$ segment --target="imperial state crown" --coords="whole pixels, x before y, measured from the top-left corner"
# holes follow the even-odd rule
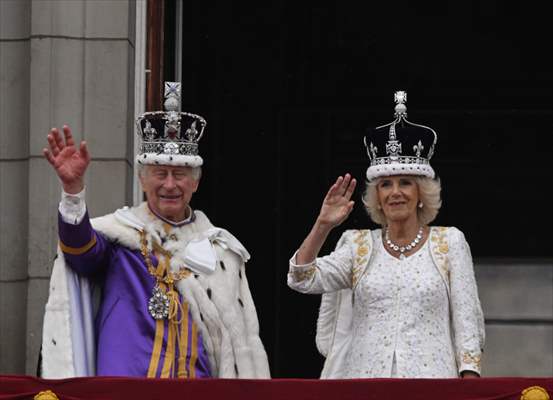
[[[137,164],[152,165],[164,165],[198,167],[204,163],[199,154],[198,144],[204,132],[207,123],[204,118],[196,114],[180,111],[181,84],[177,82],[165,82],[165,100],[164,105],[165,111],[146,112],[136,119],[137,133],[140,139],[140,145],[136,160]]]

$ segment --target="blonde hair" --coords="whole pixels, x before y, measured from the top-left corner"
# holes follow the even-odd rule
[[[442,203],[440,195],[441,191],[441,183],[439,178],[433,179],[426,177],[416,176],[415,179],[419,192],[419,201],[423,204],[422,208],[417,207],[417,212],[420,223],[427,225],[436,218]],[[367,182],[367,186],[362,199],[369,217],[376,223],[382,226],[386,225],[386,218],[382,210],[379,205],[377,190],[377,185],[382,178],[378,178]]]

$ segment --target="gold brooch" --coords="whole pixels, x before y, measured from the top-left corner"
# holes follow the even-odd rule
[[[522,400],[550,400],[550,398],[546,390],[543,388],[539,386],[534,386],[526,388],[522,392],[522,394],[520,398]]]
[[[176,272],[169,271],[171,253],[166,250],[155,242],[153,242],[153,247],[160,255],[165,257],[165,261],[158,259],[158,268],[154,267],[148,247],[147,237],[145,231],[140,231],[141,241],[141,252],[150,274],[155,277],[156,282],[152,290],[152,295],[148,301],[148,311],[154,320],[167,319],[174,319],[177,314],[177,309],[181,307],[177,292],[174,289],[174,283],[182,279],[185,279],[191,275],[191,271],[187,268],[183,266]]]

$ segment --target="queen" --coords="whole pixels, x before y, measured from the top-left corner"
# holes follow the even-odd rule
[[[469,246],[463,233],[458,228],[430,226],[441,206],[441,184],[430,164],[437,140],[437,134],[432,128],[407,121],[406,92],[396,92],[395,118],[393,122],[370,130],[364,139],[370,163],[366,173],[367,183],[363,199],[364,206],[370,218],[383,228],[374,230],[348,230],[343,233],[334,252],[319,258],[319,252],[330,231],[346,220],[355,205],[352,197],[358,181],[349,174],[338,177],[324,198],[320,212],[310,232],[289,262],[288,286],[302,293],[323,294],[317,327],[316,341],[319,350],[326,358],[321,378],[370,378],[385,377],[430,378],[479,377],[484,340],[484,325]]]

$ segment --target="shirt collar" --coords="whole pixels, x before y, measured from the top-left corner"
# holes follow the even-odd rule
[[[180,227],[188,224],[194,222],[195,218],[195,214],[194,212],[189,205],[187,207],[189,216],[185,219],[181,221],[175,222],[163,217],[150,208],[149,204],[148,203],[148,207],[151,213],[164,222],[172,226],[173,227]]]

